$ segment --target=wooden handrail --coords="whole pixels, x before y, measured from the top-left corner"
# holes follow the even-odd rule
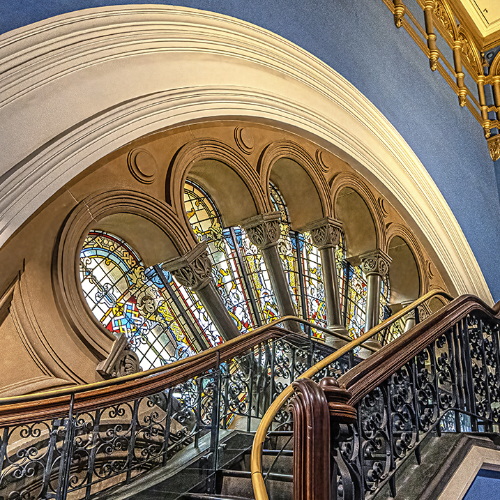
[[[67,412],[72,397],[74,397],[74,412],[87,412],[100,408],[121,403],[154,394],[163,390],[177,385],[216,367],[216,364],[241,355],[259,344],[272,339],[283,337],[291,332],[275,326],[269,326],[254,336],[252,332],[195,356],[186,359],[181,363],[173,363],[162,370],[152,370],[143,377],[121,377],[118,384],[115,379],[106,384],[88,384],[92,386],[79,386],[66,391],[53,391],[59,393],[53,396],[48,392],[42,393],[44,397],[40,398],[36,393],[23,398],[11,398],[11,402],[0,405],[0,427],[5,427],[13,424],[17,425],[54,418]]]
[[[285,316],[241,336],[195,355],[155,369],[97,383],[69,387],[62,389],[0,399],[0,427],[14,424],[18,425],[52,418],[64,414],[67,410],[72,396],[74,396],[74,410],[80,412],[91,411],[95,409],[132,400],[150,395],[188,380],[215,367],[217,360],[221,362],[238,356],[259,344],[268,340],[284,336],[291,332],[275,326],[286,321],[295,321],[344,340],[349,338],[310,322],[294,316]]]
[[[464,295],[453,301],[400,337],[383,347],[369,358],[340,377],[337,381],[340,388],[348,390],[352,395],[347,404],[353,406],[413,358],[420,352],[435,341],[447,330],[472,311],[480,311],[493,319],[500,319],[500,301],[491,308],[476,296]]]
[[[219,352],[221,359],[225,356],[225,351],[233,349],[234,345],[239,343],[244,336],[245,340],[258,338],[262,333],[275,326],[287,321],[295,321],[313,328],[345,341],[350,341],[350,338],[341,334],[332,331],[296,316],[288,315],[272,321],[247,333],[243,334],[239,337],[225,342],[195,355],[182,359],[175,362],[145,371],[132,374],[108,380],[87,384],[70,386],[65,388],[27,394],[23,395],[0,398],[0,407],[3,405],[52,398],[74,394],[86,391],[91,391],[101,388],[122,384],[129,381],[146,378],[160,373],[167,372],[178,367],[195,362],[199,362],[207,356],[212,356]],[[367,349],[374,351],[376,350],[367,346]],[[257,339],[255,344],[259,343]]]
[[[262,464],[262,452],[265,439],[273,421],[279,411],[294,393],[293,385],[289,385],[273,402],[263,417],[259,426],[257,429],[252,448],[251,459],[251,465],[252,483],[254,491],[255,500],[269,500],[263,477]],[[327,366],[366,341],[378,334],[383,330],[406,315],[410,311],[414,309],[428,300],[436,296],[441,296],[446,299],[453,301],[453,297],[443,291],[433,290],[424,295],[400,311],[370,330],[366,333],[358,338],[352,341],[318,363],[302,374],[298,379],[311,378]],[[366,360],[359,364],[358,367],[366,364]],[[500,308],[500,302],[493,306]],[[370,360],[376,355],[372,355],[367,359]],[[489,307],[478,299],[486,308]],[[388,345],[392,345],[395,341]],[[351,369],[348,373],[355,369]]]

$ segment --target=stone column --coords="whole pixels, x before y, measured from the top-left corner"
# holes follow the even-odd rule
[[[404,332],[406,332],[415,326],[416,322],[415,319],[415,310],[413,310],[409,312],[404,316],[405,322]],[[413,301],[409,300],[411,301],[406,301],[401,303],[401,305],[405,308],[413,303]]]
[[[313,222],[304,227],[303,230],[310,232],[313,243],[320,251],[323,275],[323,282],[325,293],[325,300],[327,320],[327,328],[333,331],[347,336],[348,332],[342,324],[342,317],[340,303],[340,297],[336,263],[335,256],[335,247],[338,245],[342,231],[342,223],[330,217],[327,217]],[[335,339],[333,343],[333,347],[339,347],[347,343],[340,339]]]
[[[289,315],[297,316],[277,247],[281,232],[280,227],[280,221],[281,213],[276,211],[251,217],[242,222],[242,227],[245,229],[250,240],[262,253],[270,279],[280,313],[284,316]],[[297,332],[302,331],[299,325],[293,321],[286,325],[289,330]]]
[[[193,249],[183,256],[172,259],[161,264],[162,269],[171,272],[181,285],[189,288],[196,293],[204,307],[220,333],[224,340],[230,340],[241,335],[225,306],[220,295],[217,290],[212,277],[212,266],[207,249],[207,242],[201,242]]]
[[[328,217],[313,222],[307,225],[303,230],[310,232],[313,243],[320,251],[323,274],[323,282],[325,293],[325,299],[327,318],[327,324],[328,328],[335,326],[341,325],[340,297],[335,257],[335,247],[339,244],[342,228],[341,223],[332,218]]]
[[[361,268],[367,278],[367,292],[365,332],[368,332],[370,329],[379,324],[380,316],[380,297],[382,278],[388,274],[390,264],[392,260],[386,253],[380,250],[377,250],[361,256]],[[371,339],[364,343],[374,348],[380,348],[382,344],[376,339]],[[360,353],[360,357],[368,357],[370,350],[365,353],[363,349]]]

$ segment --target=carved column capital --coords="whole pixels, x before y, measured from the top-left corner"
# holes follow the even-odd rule
[[[498,134],[487,139],[489,151],[491,157],[494,162],[500,159],[500,134]]]
[[[368,276],[372,274],[377,274],[383,277],[387,275],[389,271],[389,267],[392,260],[386,253],[380,250],[376,250],[376,251],[365,254],[361,256],[361,268],[365,275]]]
[[[281,233],[280,222],[281,216],[280,212],[276,211],[262,214],[244,220],[241,225],[245,229],[250,240],[260,251],[277,245]]]
[[[194,291],[196,291],[208,285],[212,279],[212,266],[207,249],[207,242],[200,242],[198,245],[183,256],[169,260],[161,264],[162,269],[171,272],[180,284],[189,288]]]
[[[301,230],[310,232],[312,239],[314,245],[318,247],[319,251],[325,248],[333,248],[339,243],[342,232],[342,223],[330,217],[326,217],[309,223]]]

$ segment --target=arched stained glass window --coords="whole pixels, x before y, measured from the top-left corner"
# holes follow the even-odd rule
[[[206,192],[199,186],[188,180],[185,185],[184,200],[188,218],[195,233],[200,241],[206,241],[213,265],[214,280],[226,307],[240,331],[245,332],[270,321],[278,317],[278,310],[263,257],[256,247],[252,245],[245,231],[239,227],[223,228],[220,215],[215,205]]]
[[[121,239],[113,235],[99,231],[91,231],[85,240],[80,255],[80,280],[85,299],[95,317],[112,333],[126,335],[137,354],[142,368],[147,369],[159,366],[196,353],[206,347],[202,334],[207,339],[210,346],[220,342],[220,336],[210,335],[210,325],[205,329],[201,323],[196,326],[196,318],[186,310],[187,303],[173,296],[176,285],[168,273],[163,273],[159,267],[146,270],[138,255]],[[195,308],[200,305],[193,302],[190,306]]]
[[[297,308],[299,316],[314,322],[322,326],[326,326],[326,311],[320,251],[313,245],[309,232],[301,233],[291,230],[288,212],[284,199],[275,184],[269,183],[271,200],[276,211],[281,211],[281,235],[278,248],[288,282],[291,294]],[[314,334],[318,336],[323,336],[319,333]]]
[[[279,190],[274,184],[270,182],[270,196],[275,210],[281,212],[281,234],[279,246],[279,251],[288,281],[292,296],[297,308],[299,316],[313,321],[322,326],[326,326],[326,306],[324,300],[324,290],[321,266],[320,252],[312,243],[309,233],[301,233],[291,230],[289,216],[285,201]],[[364,332],[366,315],[367,280],[360,266],[352,266],[346,259],[345,239],[343,234],[335,251],[342,314],[344,323],[351,337],[355,338]],[[389,300],[389,283],[387,277],[383,282],[380,301],[381,313],[380,317],[381,321],[391,312],[388,308]]]
[[[347,329],[350,337],[356,338],[365,332],[367,289],[367,280],[360,266],[352,266],[346,259],[345,237],[342,235],[339,244],[336,249],[336,258],[343,322]],[[390,316],[389,302],[390,294],[389,280],[386,276],[382,282],[380,301],[380,322]]]

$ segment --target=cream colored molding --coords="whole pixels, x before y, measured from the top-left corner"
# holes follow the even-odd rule
[[[481,468],[500,471],[500,451],[488,448],[477,446],[473,446],[456,470],[446,486],[438,498],[438,500],[461,500],[466,494],[468,490]]]
[[[38,208],[69,181],[102,157],[133,140],[162,128],[221,117],[235,117],[270,123],[308,138],[348,162],[394,201],[397,209],[418,228],[419,237],[424,237],[458,293],[473,293],[492,304],[492,298],[478,264],[452,212],[424,167],[404,140],[383,115],[350,83],[312,55],[279,36],[240,20],[208,12],[168,6],[145,6],[106,7],[66,14],[6,33],[0,37],[0,151],[0,246],[4,243]]]

